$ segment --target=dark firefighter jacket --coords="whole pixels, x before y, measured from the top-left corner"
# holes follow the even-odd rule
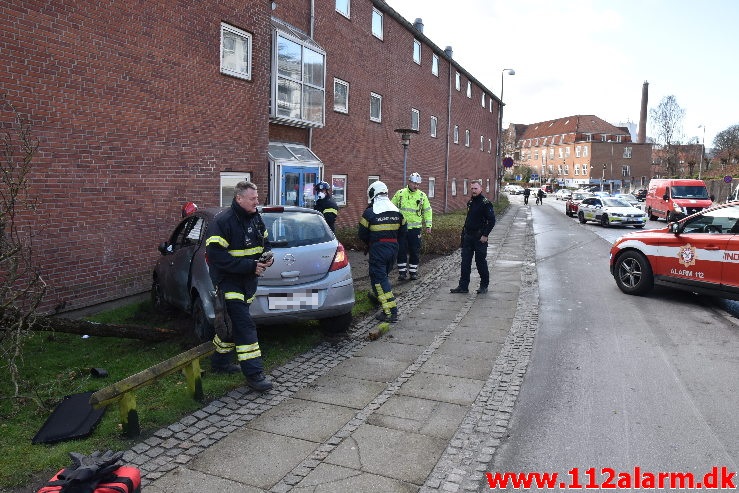
[[[315,204],[314,209],[322,213],[327,223],[333,232],[335,230],[335,222],[338,215],[338,206],[334,200],[329,197],[325,197],[317,200]]]
[[[398,238],[405,236],[406,232],[406,220],[400,212],[388,211],[377,214],[373,213],[372,204],[365,209],[359,223],[358,232],[359,239],[368,244],[376,242],[397,242]]]

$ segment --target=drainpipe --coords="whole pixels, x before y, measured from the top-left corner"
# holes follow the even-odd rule
[[[451,61],[452,53],[452,47],[448,45],[445,49],[445,54],[447,54],[449,58],[448,63],[449,72],[448,83],[448,94],[447,117],[447,130],[445,163],[444,212],[448,212],[448,199],[450,191],[449,172],[450,149],[451,143],[450,141],[451,137],[451,113],[452,91],[452,65]]]
[[[310,20],[309,35],[311,39],[314,39],[315,13],[315,0],[310,0]],[[308,130],[308,143],[307,141],[308,148],[312,150],[312,141],[313,127],[309,127]],[[318,179],[322,180],[323,176],[318,177]],[[323,167],[320,170],[321,174],[323,171]]]

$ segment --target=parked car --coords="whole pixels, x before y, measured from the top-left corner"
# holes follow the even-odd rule
[[[564,188],[560,188],[562,189],[558,189],[555,193],[555,199],[558,200],[566,200],[572,196],[572,191],[568,189]]]
[[[353,282],[348,256],[320,213],[311,209],[289,206],[265,206],[259,208],[266,227],[275,262],[259,279],[258,288],[249,312],[257,325],[280,324],[303,320],[318,320],[323,330],[331,332],[345,331],[351,323],[351,311],[355,301]],[[227,208],[208,208],[198,210],[182,219],[167,240],[158,247],[161,255],[153,269],[152,300],[156,308],[174,307],[192,315],[197,336],[202,340],[210,340],[214,332],[214,290],[206,260],[205,243],[209,223]]]
[[[637,228],[643,228],[647,221],[647,216],[643,211],[632,206],[627,203],[613,197],[603,197],[595,196],[584,199],[578,206],[578,218],[580,223],[584,224],[588,221],[592,221],[599,222],[603,227],[607,227],[615,225],[632,225]]]
[[[565,214],[569,217],[576,217],[578,212],[578,205],[586,198],[594,196],[591,192],[579,191],[574,191],[569,199],[567,199],[565,206]]]
[[[640,204],[638,200],[633,194],[619,193],[614,195],[614,197],[628,203],[633,206],[636,207]]]
[[[595,196],[600,197],[609,197],[613,196],[609,193],[610,192],[597,190],[593,192],[592,192]]]
[[[503,191],[512,195],[515,195],[522,194],[524,189],[523,187],[519,185],[509,184],[504,187]]]
[[[634,192],[634,195],[639,201],[644,202],[646,198],[647,194],[647,189],[645,188],[640,188]]]
[[[649,292],[655,284],[723,298],[739,299],[739,265],[737,261],[739,246],[739,201],[703,210],[676,222],[669,223],[665,228],[631,233],[623,236],[614,243],[610,251],[610,271],[622,293],[634,295],[643,295]]]

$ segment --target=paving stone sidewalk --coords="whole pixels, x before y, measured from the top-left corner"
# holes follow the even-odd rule
[[[270,373],[276,384],[274,391],[261,395],[242,387],[158,432],[125,452],[124,460],[141,468],[145,492],[218,491],[222,492],[353,491],[476,491],[484,486],[484,471],[504,435],[528,363],[538,320],[538,297],[530,211],[514,203],[501,215],[489,241],[488,260],[491,270],[491,290],[486,294],[455,295],[448,292],[457,283],[460,253],[434,260],[422,266],[422,277],[398,297],[401,319],[384,338],[370,343],[365,336],[377,323],[370,317],[356,324],[348,339],[334,344],[324,343]]]

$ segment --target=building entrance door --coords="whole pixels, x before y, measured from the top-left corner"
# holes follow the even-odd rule
[[[314,185],[318,182],[319,170],[318,166],[281,166],[280,183],[281,194],[280,199],[280,204],[312,208],[315,204]]]

